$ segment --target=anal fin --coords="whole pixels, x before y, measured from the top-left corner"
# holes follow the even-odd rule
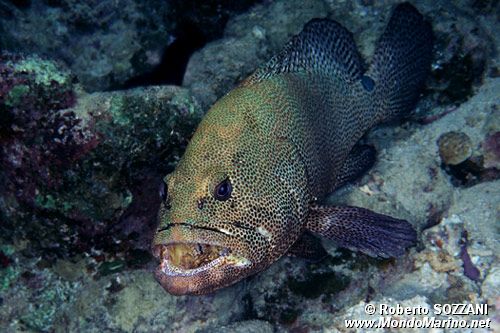
[[[385,258],[402,256],[405,252],[405,249],[415,244],[416,240],[416,231],[409,222],[373,212],[369,210],[362,208],[347,206],[313,206],[310,211],[306,225],[306,229],[311,232],[328,239],[334,241],[341,247],[359,251],[374,257],[380,257]]]

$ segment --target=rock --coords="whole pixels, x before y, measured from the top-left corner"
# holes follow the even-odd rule
[[[484,280],[482,287],[482,292],[481,296],[490,304],[495,304],[498,300],[499,295],[498,294],[498,290],[500,290],[500,265],[497,263],[495,267],[492,267]]]
[[[169,5],[162,1],[143,2],[130,0],[122,1],[105,0],[100,1],[61,0],[57,1],[34,0],[30,5],[24,8],[17,8],[13,5],[5,4],[2,9],[7,12],[0,21],[3,28],[0,40],[1,49],[18,52],[31,53],[64,61],[76,75],[87,91],[101,90],[119,86],[131,78],[150,70],[159,63],[163,50],[172,36],[173,22],[164,20],[164,13]],[[154,54],[160,54],[155,59]]]
[[[494,168],[500,171],[500,133],[498,131],[488,135],[485,139],[482,144],[482,148],[484,152],[484,168]]]
[[[448,216],[458,216],[463,223],[464,227],[468,235],[468,250],[471,256],[473,262],[482,272],[481,276],[485,276],[491,264],[498,260],[499,252],[495,250],[500,246],[500,240],[496,237],[489,236],[498,234],[498,225],[494,222],[499,220],[500,212],[500,207],[498,204],[500,196],[500,179],[495,181],[485,182],[466,189],[454,195],[453,203],[448,212]]]
[[[214,295],[205,297],[177,297],[167,294],[155,280],[149,270],[139,270],[116,273],[96,279],[85,273],[86,259],[81,259],[75,264],[69,264],[80,276],[76,279],[66,279],[65,275],[60,275],[50,269],[40,269],[34,260],[27,259],[22,263],[22,267],[30,270],[29,274],[19,272],[21,264],[15,264],[16,275],[10,278],[14,281],[7,290],[0,289],[2,296],[6,301],[0,308],[0,330],[5,331],[27,330],[42,331],[109,331],[107,330],[146,332],[157,331],[166,332],[184,330],[191,331],[208,330],[225,326],[245,332],[253,328],[269,329],[269,324],[257,321],[248,323],[232,324],[242,316],[244,309],[241,297],[233,297],[241,292],[241,286],[234,286]],[[63,260],[58,266],[68,265]]]
[[[65,62],[87,91],[91,92],[121,88],[129,84],[133,85],[161,81],[179,80],[177,76],[165,72],[180,70],[181,80],[183,68],[170,68],[170,64],[158,67],[165,59],[183,63],[194,49],[201,47],[207,41],[219,37],[228,18],[248,8],[255,0],[228,2],[215,6],[211,4],[200,5],[197,1],[174,0],[170,1],[105,0],[101,1],[65,0],[32,0],[25,6],[15,6],[21,1],[5,2],[0,9],[0,49],[29,54],[33,53]],[[154,73],[157,68],[163,73]]]
[[[478,15],[474,6],[467,6],[462,3],[449,2],[438,10],[431,10],[427,14],[433,18],[433,30],[435,34],[436,52],[431,75],[428,81],[428,92],[434,95],[435,102],[439,105],[458,105],[469,99],[473,95],[476,88],[481,85],[485,73],[491,60],[491,55],[495,48],[495,42],[491,39],[492,33],[488,24],[482,24],[472,18]],[[432,5],[428,3],[428,8],[432,9]]]
[[[176,331],[180,330],[197,331],[204,328],[222,325],[227,325],[240,316],[243,309],[240,304],[240,297],[234,298],[234,290],[229,289],[214,296],[202,297],[177,297],[167,294],[155,280],[150,272],[138,270],[127,274],[118,274],[95,281],[86,281],[88,288],[80,288],[74,302],[59,313],[57,327],[64,331],[85,331],[98,329],[104,331],[111,329],[125,331],[147,332],[156,331]],[[123,288],[115,292],[108,291],[106,287],[112,283],[113,279],[118,279]],[[77,311],[86,320],[74,320],[64,321]],[[88,300],[93,298],[94,302],[89,304]]]
[[[61,304],[74,301],[73,295],[78,288],[79,284],[78,282],[65,281],[49,270],[38,268],[36,260],[23,260],[21,265],[19,261],[19,253],[13,253],[15,264],[8,270],[11,279],[10,284],[5,288],[0,287],[0,294],[6,301],[0,308],[0,330],[8,332],[11,331],[50,331],[54,326],[55,317],[61,308]],[[6,274],[5,270],[0,270],[0,282],[2,282],[2,275]]]
[[[239,82],[252,72],[262,63],[271,57],[273,53],[278,51],[290,36],[299,32],[303,24],[315,17],[321,17],[325,15],[326,7],[320,0],[306,3],[296,0],[291,1],[278,1],[255,6],[249,12],[233,18],[229,20],[223,38],[208,44],[202,49],[194,53],[189,61],[182,85],[189,88],[200,102],[203,109],[207,110],[218,98],[229,91]],[[279,15],[280,19],[279,25],[273,23],[273,19]]]
[[[244,321],[238,322],[227,326],[219,327],[216,331],[223,333],[233,333],[231,332],[238,333],[273,333],[274,330],[271,324],[267,322],[258,320],[252,320],[248,321]]]
[[[388,306],[395,307],[397,303],[402,307],[418,307],[431,311],[432,306],[426,298],[421,296],[417,296],[409,299],[393,299],[388,297],[372,302],[366,302],[362,301],[354,306],[341,312],[338,317],[333,320],[333,324],[328,325],[329,329],[339,332],[363,332],[367,329],[346,329],[345,320],[368,320],[381,318],[379,304],[387,304]],[[373,316],[366,313],[365,308],[368,303],[375,305],[377,310]],[[391,316],[394,318],[398,318],[398,320],[405,319],[410,319],[412,316],[422,320],[423,314],[419,315],[403,315]],[[427,332],[427,330],[420,329],[420,330],[413,329],[401,330],[405,332]]]

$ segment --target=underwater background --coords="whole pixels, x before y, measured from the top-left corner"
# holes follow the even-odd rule
[[[202,116],[211,105],[275,53],[312,18],[326,17],[338,21],[353,33],[360,51],[368,60],[396,1],[270,0],[255,1],[25,0],[0,0],[0,332],[355,332],[345,327],[344,320],[370,318],[363,311],[367,302],[433,307],[435,303],[489,303],[492,329],[500,330],[500,83],[499,79],[500,7],[498,0],[412,1],[432,24],[435,36],[433,68],[416,110],[406,119],[376,127],[362,139],[377,148],[377,164],[360,179],[329,196],[328,203],[354,205],[406,219],[418,229],[419,243],[400,259],[379,260],[338,248],[332,242],[322,242],[330,256],[318,263],[286,256],[263,272],[208,296],[173,296],[165,292],[151,274],[157,264],[149,252],[160,201],[158,190],[162,177],[173,170]]]

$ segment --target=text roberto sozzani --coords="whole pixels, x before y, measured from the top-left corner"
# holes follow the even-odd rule
[[[457,304],[434,304],[431,309],[428,305],[422,306],[403,306],[400,304],[391,305],[383,303],[378,304],[366,303],[364,310],[366,314],[377,318],[363,319],[346,319],[345,324],[346,328],[491,328],[491,318],[484,318],[488,316],[488,304],[469,304],[465,303]]]

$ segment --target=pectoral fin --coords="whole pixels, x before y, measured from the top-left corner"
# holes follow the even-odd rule
[[[341,187],[347,183],[355,180],[363,175],[366,171],[372,167],[375,162],[376,158],[376,151],[374,147],[367,145],[356,144],[353,148],[349,154],[341,169],[338,173],[336,181],[331,191],[332,192],[337,189]]]
[[[306,259],[313,261],[319,261],[327,256],[328,254],[324,249],[321,243],[321,241],[310,233],[306,231],[301,236],[292,246],[288,251],[287,255],[292,256],[298,257]]]
[[[313,206],[310,211],[306,225],[307,230],[318,235],[334,241],[340,246],[353,250],[357,250],[374,257],[380,257],[384,258],[401,256],[405,253],[405,249],[415,244],[416,240],[416,231],[409,222],[373,212],[362,208],[346,206],[335,206],[329,207]]]

